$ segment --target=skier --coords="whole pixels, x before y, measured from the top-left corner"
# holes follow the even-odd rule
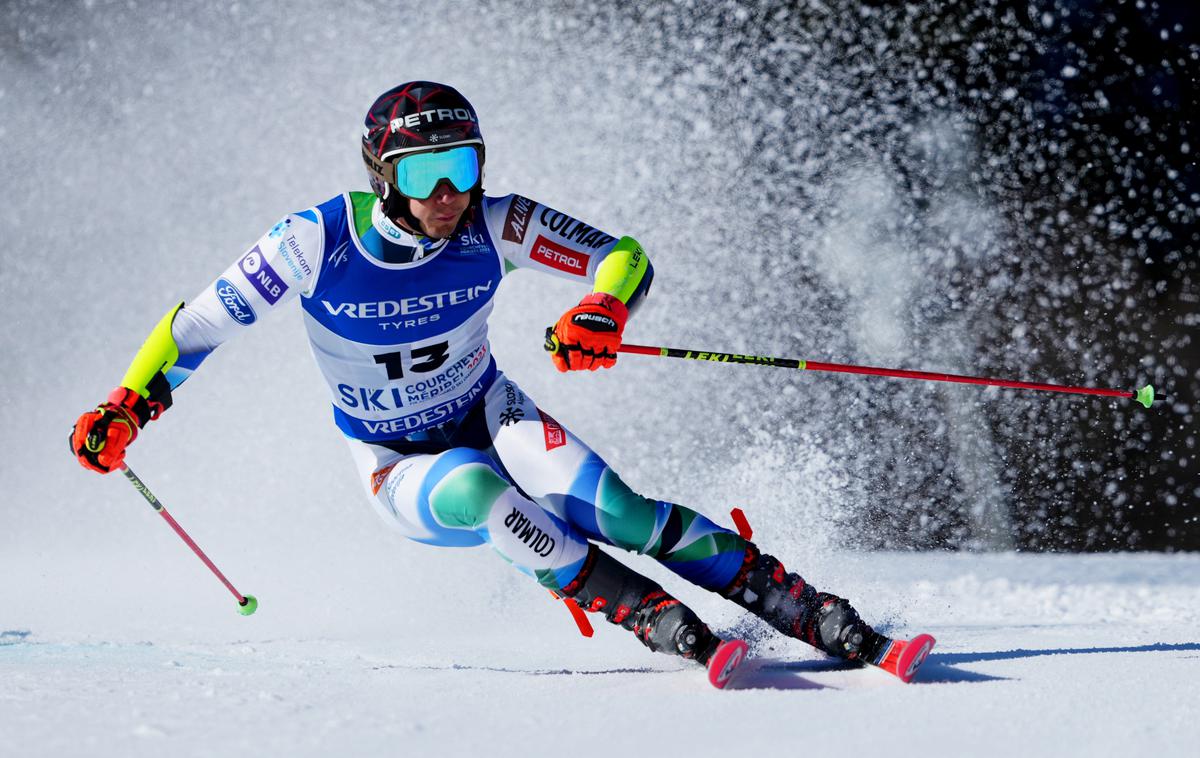
[[[489,347],[487,322],[501,277],[516,268],[529,268],[593,286],[553,327],[553,362],[560,372],[613,367],[627,319],[645,298],[654,274],[648,256],[632,236],[618,238],[519,194],[493,198],[482,192],[486,148],[474,107],[447,85],[417,80],[391,89],[376,100],[365,118],[361,149],[373,192],[348,192],[283,218],[192,300],[172,307],[151,332],[115,391],[76,421],[70,444],[81,465],[104,474],[122,465],[126,448],[144,426],[171,407],[174,392],[213,350],[273,310],[298,297],[314,357],[330,388],[335,423],[346,437],[368,498],[384,520],[415,541],[442,546],[489,545],[510,563],[556,593],[632,632],[649,648],[707,664],[723,643],[688,607],[596,546],[598,542],[650,556],[684,579],[730,599],[788,636],[799,638],[832,656],[882,665],[893,664],[904,644],[876,633],[845,599],[817,590],[751,542],[686,507],[635,493],[596,453],[542,409],[498,368]]]

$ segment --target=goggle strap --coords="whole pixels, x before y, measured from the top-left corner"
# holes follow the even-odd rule
[[[391,161],[381,160],[374,156],[372,152],[364,145],[362,149],[364,160],[370,174],[382,181],[385,185],[392,186],[395,184],[395,166]]]

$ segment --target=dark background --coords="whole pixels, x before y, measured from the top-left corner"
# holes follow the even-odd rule
[[[963,465],[927,389],[878,385],[858,398],[866,407],[859,427],[880,442],[858,473],[872,480],[873,507],[846,520],[858,544],[868,546],[955,547],[991,545],[1040,550],[1200,550],[1200,469],[1195,410],[1200,373],[1197,211],[1200,205],[1196,124],[1200,53],[1196,4],[1181,2],[991,2],[622,5],[619,11],[587,15],[597,30],[665,25],[659,59],[677,63],[667,76],[687,78],[688,51],[700,51],[713,74],[695,88],[721,103],[745,143],[740,178],[771,177],[746,187],[772,215],[773,227],[784,230],[817,227],[838,211],[825,190],[846,168],[864,160],[883,165],[897,181],[899,210],[880,235],[931,248],[918,258],[940,284],[912,307],[913,320],[932,324],[958,313],[975,339],[959,372],[1124,389],[1153,383],[1162,398],[1151,408],[1074,396],[991,394],[978,403],[1002,460],[994,484],[1014,506],[1008,519],[981,525],[963,485]],[[940,198],[965,193],[995,211],[998,231],[985,239],[933,217]],[[949,114],[950,138],[969,142],[969,158],[950,168],[927,155],[913,131],[938,114]],[[765,263],[773,280],[811,283],[817,289],[811,257]],[[909,368],[930,364],[918,331],[899,357]],[[831,360],[863,359],[853,345],[844,343]],[[782,291],[767,294],[781,315],[792,307]],[[829,309],[845,308],[844,293],[825,291]],[[861,380],[833,380],[855,394]],[[716,163],[726,142],[698,162]],[[994,254],[972,260],[971,248],[983,246]],[[925,451],[926,465],[912,465],[913,450]]]

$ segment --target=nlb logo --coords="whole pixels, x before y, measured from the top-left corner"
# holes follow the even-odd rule
[[[586,276],[589,255],[574,251],[550,241],[540,234],[535,241],[531,254],[532,259],[556,269],[580,276]]]
[[[239,264],[241,270],[248,280],[269,304],[275,304],[288,288],[281,278],[264,258],[258,245],[255,245],[242,259]]]
[[[247,300],[236,286],[223,277],[216,281],[214,288],[215,293],[219,301],[231,318],[240,324],[248,326],[256,321],[256,315]]]

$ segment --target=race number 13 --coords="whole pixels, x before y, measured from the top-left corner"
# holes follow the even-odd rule
[[[398,351],[375,355],[373,361],[384,366],[389,380],[399,379],[404,376],[404,362],[408,362],[408,369],[415,373],[425,373],[433,371],[442,366],[448,360],[448,342],[435,343],[406,351]]]

